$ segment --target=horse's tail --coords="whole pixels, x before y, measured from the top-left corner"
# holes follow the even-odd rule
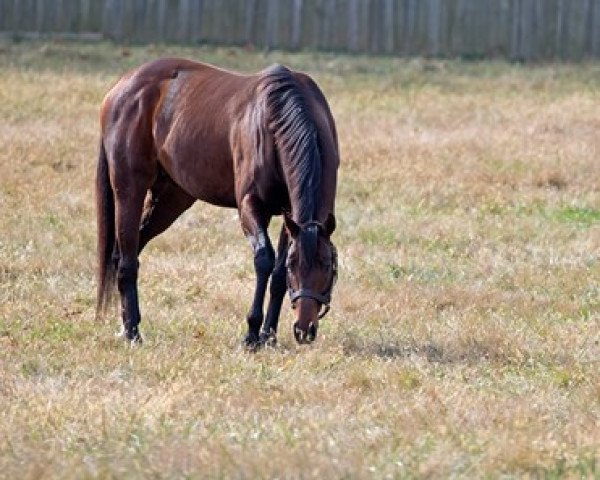
[[[112,258],[115,241],[115,208],[113,192],[109,177],[109,167],[104,143],[101,139],[99,157],[97,166],[96,185],[97,227],[97,294],[96,316],[100,316],[111,302],[112,294],[115,288],[116,278],[116,269]]]

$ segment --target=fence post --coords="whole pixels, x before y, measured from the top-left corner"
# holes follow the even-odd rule
[[[600,55],[600,6],[598,3],[599,0],[594,0],[594,6],[592,15],[591,34],[591,54],[594,58],[598,58]]]
[[[43,32],[45,29],[44,19],[46,18],[44,17],[45,11],[45,3],[47,3],[43,0],[37,0],[36,9],[36,28],[38,32]]]
[[[583,38],[583,56],[587,57],[591,56],[592,52],[592,31],[593,27],[594,7],[594,0],[585,0],[584,7],[584,22],[583,29],[584,27]]]
[[[270,50],[278,46],[278,34],[279,6],[279,0],[268,0],[267,6],[266,25],[266,38],[265,47]]]
[[[440,52],[440,38],[441,4],[441,0],[429,0],[428,9],[428,54],[432,56],[439,56]]]
[[[511,18],[512,24],[510,56],[510,60],[519,60],[521,53],[521,47],[520,43],[521,37],[521,0],[512,0],[512,14]]]
[[[102,16],[102,32],[105,37],[114,40],[120,40],[120,33],[117,28],[115,21],[115,17],[116,18],[120,17],[119,12],[116,12],[120,5],[119,0],[107,0],[104,5]]]
[[[562,42],[564,31],[564,4],[563,0],[558,0],[557,3],[556,22],[555,45],[555,55],[559,58],[561,58],[563,53]]]
[[[394,31],[394,4],[394,0],[385,0],[383,7],[383,16],[384,14],[383,23],[385,32],[384,43],[384,51],[389,54],[393,52],[394,48],[394,40],[395,36]]]
[[[256,5],[256,0],[246,0],[245,17],[245,33],[244,37],[245,39],[245,43],[249,45],[254,43],[253,32],[254,19],[255,15]]]
[[[292,49],[296,50],[300,48],[302,14],[303,0],[294,0],[292,8],[292,18],[291,41],[291,45]]]
[[[202,23],[202,12],[203,0],[193,0],[192,3],[192,9],[190,15],[191,19],[190,26],[190,41],[193,43],[197,43],[202,37],[201,27]]]
[[[347,25],[348,23],[347,37],[348,47],[351,52],[357,52],[359,48],[359,25],[358,4],[359,0],[349,0],[348,11],[348,18]]]

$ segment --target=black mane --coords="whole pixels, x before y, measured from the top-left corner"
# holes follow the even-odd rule
[[[313,220],[318,206],[317,201],[321,177],[321,164],[316,127],[301,91],[291,71],[282,65],[274,65],[263,73],[263,90],[266,95],[266,107],[268,122],[268,127],[274,137],[290,196],[290,200],[295,201],[298,211],[291,212],[295,221],[301,225]]]

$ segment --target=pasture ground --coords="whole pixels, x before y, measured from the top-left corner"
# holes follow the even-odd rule
[[[543,476],[600,477],[600,64],[528,66],[492,62],[476,63],[337,56],[321,54],[254,53],[239,49],[158,47],[0,42],[0,478],[159,478],[200,477],[357,478]],[[181,55],[244,71],[255,71],[277,61],[311,72],[325,91],[337,120],[342,153],[335,239],[339,249],[341,272],[331,311],[314,346],[296,347],[291,332],[291,313],[286,299],[278,347],[250,355],[240,348],[254,279],[250,250],[240,230],[235,211],[197,204],[142,254],[140,284],[145,346],[133,349],[112,336],[118,329],[117,313],[102,322],[94,321],[95,217],[93,190],[98,139],[98,108],[103,95],[120,74],[143,61],[166,55]]]

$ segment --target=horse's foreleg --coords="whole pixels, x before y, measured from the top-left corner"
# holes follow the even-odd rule
[[[263,307],[266,290],[269,278],[274,267],[275,259],[274,251],[267,233],[270,216],[265,214],[258,199],[251,195],[246,195],[243,199],[240,206],[240,217],[243,229],[251,244],[254,254],[254,264],[256,276],[256,284],[254,296],[251,308],[247,317],[248,331],[244,341],[247,346],[254,347],[258,345],[259,339],[259,333],[263,320]]]
[[[286,264],[288,245],[288,238],[285,226],[282,226],[278,244],[276,263],[271,277],[269,306],[268,307],[267,314],[260,337],[261,343],[275,343],[279,318],[283,299],[285,295],[287,283],[286,274]]]

